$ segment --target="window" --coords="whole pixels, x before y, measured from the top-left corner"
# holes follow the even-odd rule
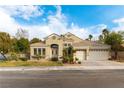
[[[68,46],[71,46],[71,43],[68,43]]]
[[[38,55],[41,55],[41,48],[38,48]]]
[[[71,46],[73,44],[69,43],[65,43],[64,46],[67,47]]]
[[[34,55],[37,55],[37,48],[34,48]]]
[[[45,55],[45,48],[43,48],[43,55]]]
[[[67,43],[65,43],[64,45],[66,48],[67,44]]]

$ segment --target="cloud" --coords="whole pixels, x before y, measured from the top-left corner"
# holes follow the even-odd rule
[[[117,24],[117,26],[112,28],[113,31],[120,31],[124,30],[124,18],[121,18],[113,20],[113,23]]]
[[[21,27],[23,29],[27,30],[29,33],[29,39],[36,37],[41,39],[50,34],[55,33],[60,35],[61,34],[65,34],[66,32],[70,32],[84,39],[88,37],[89,34],[92,34],[94,37],[95,39],[100,33],[101,35],[101,30],[107,27],[105,24],[99,24],[97,25],[84,28],[85,27],[80,27],[72,22],[71,26],[69,28],[68,19],[62,12],[61,6],[55,6],[56,10],[55,14],[49,14],[46,19],[43,20],[49,20],[47,21],[43,21],[47,23],[43,24],[35,25],[20,25],[13,16],[18,16],[24,19],[28,20],[33,17],[42,16],[42,14],[45,12],[37,6],[1,6],[0,9],[0,29],[1,31],[5,31],[9,33],[10,33],[10,35],[14,36],[17,31],[17,29]]]
[[[0,10],[6,13],[11,16],[17,16],[26,20],[29,20],[30,18],[39,16],[43,15],[44,11],[39,8],[38,6],[34,6],[30,5],[30,6],[25,5],[23,6],[2,6],[1,5]]]
[[[3,31],[9,33],[10,33],[13,37],[18,27],[18,25],[14,19],[12,18],[7,14],[1,11],[0,12],[0,31]]]
[[[17,31],[17,29],[21,27],[22,28],[24,27],[25,28],[25,26],[20,25],[16,20],[16,19],[13,18],[13,16],[18,16],[28,20],[29,18],[38,16],[42,14],[42,11],[37,10],[39,9],[38,6],[0,6],[0,31],[3,31],[8,33],[12,36],[15,36],[15,34]],[[32,28],[32,29],[36,27],[32,26],[34,27],[31,26],[29,30]],[[34,32],[31,30],[32,32],[31,34]],[[26,27],[27,29],[29,26]],[[35,32],[36,29],[33,31]],[[38,30],[39,28],[39,27],[37,28]]]
[[[108,25],[102,24],[97,24],[99,25],[95,25],[87,28],[88,32],[93,35],[94,39],[93,37],[94,40],[98,39],[98,37],[101,33],[102,35],[102,30],[108,27],[106,26]]]

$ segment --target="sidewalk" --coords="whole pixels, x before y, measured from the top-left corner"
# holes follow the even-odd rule
[[[0,71],[41,71],[56,70],[124,70],[124,66],[59,66],[45,67],[41,66],[43,67],[0,67]]]

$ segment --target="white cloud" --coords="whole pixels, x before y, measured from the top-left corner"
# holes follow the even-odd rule
[[[114,21],[112,22],[117,24],[117,26],[112,28],[113,31],[120,31],[124,30],[124,18],[121,18],[113,20]]]
[[[7,14],[1,11],[0,12],[0,31],[8,32],[9,33],[10,33],[13,37],[18,27],[18,25],[13,18],[12,18]]]
[[[0,29],[1,31],[5,31],[11,34],[11,35],[15,35],[16,31],[17,33],[17,28],[19,28],[20,27],[29,31],[29,38],[31,39],[35,37],[42,39],[44,37],[50,34],[55,33],[59,34],[63,34],[67,32],[70,32],[84,39],[88,37],[89,34],[93,34],[94,37],[97,37],[101,32],[101,30],[107,27],[106,25],[102,24],[97,25],[85,28],[84,27],[80,27],[72,22],[71,27],[68,27],[68,20],[64,14],[62,12],[61,6],[54,6],[56,7],[56,11],[55,15],[52,14],[47,17],[48,21],[46,24],[36,25],[28,25],[30,26],[21,25],[18,23],[16,21],[13,17],[14,16],[19,16],[25,19],[29,20],[29,18],[37,16],[42,15],[43,11],[39,10],[38,6],[14,6],[8,7],[3,6],[1,7],[0,8]],[[44,20],[46,20],[45,18]]]
[[[1,5],[0,10],[6,13],[11,16],[17,16],[22,18],[26,20],[28,20],[32,17],[42,16],[41,15],[45,12],[42,10],[37,6],[31,6],[33,5],[28,6],[24,5],[26,6],[2,6]]]
[[[18,23],[16,21],[12,16],[18,16],[22,17],[26,19],[30,19],[28,18],[41,15],[42,11],[39,11],[37,6],[1,6],[0,9],[0,31],[8,32],[11,36],[14,36],[17,31],[18,28],[22,27],[23,29],[23,26],[22,26]],[[34,31],[35,33],[36,28]],[[33,26],[29,27],[32,28],[32,27]],[[38,27],[37,29],[39,29]],[[33,34],[33,31],[32,32]]]

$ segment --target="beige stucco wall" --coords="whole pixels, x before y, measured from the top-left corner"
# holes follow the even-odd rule
[[[70,35],[70,37],[67,36],[69,35],[65,35],[66,38],[71,39],[69,38],[73,39],[73,43],[80,42],[83,40],[73,35]]]
[[[62,51],[63,53],[63,40],[58,37],[57,36],[54,40],[52,37],[48,37],[50,38],[47,38],[45,42],[46,42],[46,58],[51,58],[52,57],[52,53],[51,46],[53,44],[57,44],[59,47],[59,52],[58,50],[59,54],[58,52],[59,55],[57,56],[61,57],[63,55]]]
[[[72,42],[72,44],[76,42],[80,42],[83,40],[79,38],[72,34],[70,34],[69,38],[68,35],[66,35],[64,36],[68,39],[71,39],[71,41],[65,41],[67,40],[63,41],[63,39],[61,37],[55,34],[54,34],[52,35],[51,35],[45,39],[45,45],[46,45],[45,49],[46,53],[45,52],[46,56],[45,54],[46,58],[47,59],[48,59],[52,57],[52,53],[51,46],[53,44],[57,44],[59,46],[58,57],[64,56],[63,55],[64,42],[65,43],[67,43],[70,42],[68,43]],[[30,52],[31,54],[29,55],[33,56],[34,54],[34,48],[39,48],[35,46],[36,47],[30,47]],[[54,35],[56,38],[53,38]]]
[[[36,55],[34,55],[34,48],[38,48],[36,49],[41,48],[41,56],[42,54],[42,49],[46,47],[30,47],[30,59],[34,59],[31,57]]]

